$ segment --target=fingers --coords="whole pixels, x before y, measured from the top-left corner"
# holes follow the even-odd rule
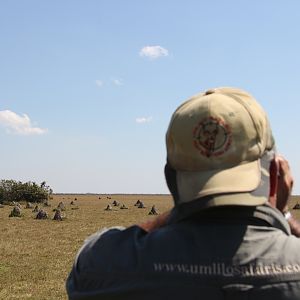
[[[288,162],[283,156],[279,155],[280,156],[276,156],[275,160],[278,167],[277,192],[277,201],[276,206],[280,211],[284,211],[288,209],[288,203],[289,197],[291,194],[292,189],[293,185],[293,177],[291,173],[290,167]]]
[[[278,166],[278,181],[281,188],[285,188],[290,190],[290,194],[292,189],[294,180],[293,179],[288,161],[282,156],[277,156],[276,159]]]

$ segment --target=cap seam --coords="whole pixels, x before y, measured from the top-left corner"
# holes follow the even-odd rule
[[[233,94],[228,95],[229,94],[225,94],[227,95],[230,97],[231,97],[240,103],[247,111],[251,119],[257,134],[256,139],[256,145],[259,147],[261,155],[262,153],[262,149],[259,143],[258,142],[259,131],[257,125],[254,120],[251,110],[249,106],[246,102],[244,102],[237,96]]]

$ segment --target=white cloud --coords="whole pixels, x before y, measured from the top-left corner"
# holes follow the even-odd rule
[[[96,80],[96,82],[95,80],[96,84],[98,87],[102,87],[104,83],[103,82],[102,80]]]
[[[0,111],[0,125],[1,125],[6,128],[7,132],[10,133],[22,135],[39,135],[47,133],[47,129],[43,129],[38,127],[34,127],[31,122],[30,118],[26,114],[20,115],[16,114],[16,113],[9,110],[3,110],[5,111]]]
[[[140,123],[138,124],[144,123],[148,123],[152,121],[152,116],[148,116],[150,117],[140,117],[136,118],[136,123]]]
[[[143,57],[143,56],[148,57],[151,59],[156,59],[163,56],[168,56],[169,54],[168,50],[160,46],[144,46],[140,51],[139,55]]]
[[[113,84],[119,86],[123,85],[123,80],[121,79],[112,79]]]

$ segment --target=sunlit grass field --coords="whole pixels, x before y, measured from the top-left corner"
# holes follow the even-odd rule
[[[147,215],[154,204],[160,213],[170,209],[173,205],[171,197],[167,195],[54,195],[54,199],[50,201],[51,207],[41,207],[47,211],[50,218],[46,220],[36,220],[32,209],[24,209],[25,203],[21,204],[23,216],[19,218],[8,218],[8,216],[13,207],[7,205],[0,209],[0,299],[34,299],[38,300],[67,299],[65,288],[65,280],[71,268],[75,255],[86,237],[104,227],[120,225],[127,226],[141,222],[156,217]],[[61,200],[66,205],[65,217],[64,221],[53,221],[54,210]],[[126,205],[128,209],[122,210],[115,206],[112,211],[104,211],[108,204],[112,204],[114,200]],[[293,196],[290,202],[290,209],[300,200],[300,196]],[[144,209],[134,206],[137,200],[142,200],[147,208]],[[292,210],[296,217],[300,220],[300,210]],[[70,205],[72,200],[76,205]],[[80,209],[71,209],[76,207]]]
[[[46,220],[36,220],[32,209],[24,209],[26,203],[21,203],[23,216],[19,218],[8,218],[12,207],[7,205],[0,209],[0,299],[34,299],[38,300],[67,299],[65,288],[65,280],[71,268],[75,255],[86,237],[102,228],[119,225],[128,226],[155,217],[147,214],[154,204],[160,214],[172,207],[172,198],[167,195],[54,195],[54,199],[50,201],[51,207],[40,207],[47,211],[50,218]],[[63,221],[53,221],[54,210],[61,200],[66,206],[64,213],[66,217]],[[113,206],[113,211],[105,211],[106,206],[115,200],[126,205],[128,209],[121,209]],[[134,204],[141,199],[147,208],[137,208]],[[76,205],[70,205],[72,200]]]

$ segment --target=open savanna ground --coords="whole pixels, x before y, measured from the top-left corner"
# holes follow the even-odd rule
[[[36,220],[32,209],[22,209],[23,216],[19,218],[8,218],[12,207],[6,206],[0,209],[0,299],[34,299],[38,300],[67,299],[65,288],[65,280],[71,268],[75,255],[86,237],[102,228],[119,225],[126,226],[144,221],[155,217],[147,215],[151,207],[154,204],[160,213],[164,212],[172,207],[171,197],[167,195],[110,195],[112,199],[107,199],[107,195],[55,195],[54,199],[50,201],[51,207],[41,207],[48,212],[50,218],[46,220]],[[53,221],[52,218],[54,214],[53,209],[62,201],[66,205],[65,217],[64,221]],[[112,211],[105,211],[106,206],[116,200],[130,209],[121,210],[114,206]],[[141,210],[134,205],[137,200],[142,200],[147,208]],[[300,203],[300,197],[293,196],[290,202],[291,209],[296,203]],[[296,217],[300,220],[300,210],[292,210]],[[72,200],[76,205],[70,205]],[[76,207],[80,209],[71,209]]]
[[[112,198],[107,200],[107,195],[54,195],[54,199],[50,201],[51,207],[40,207],[47,211],[50,218],[46,220],[36,220],[32,209],[24,209],[26,203],[21,203],[23,216],[19,218],[8,218],[12,207],[7,205],[0,209],[0,299],[34,299],[38,300],[67,299],[65,288],[65,280],[71,268],[75,255],[86,237],[102,228],[119,225],[126,226],[153,218],[147,214],[154,204],[160,214],[172,207],[171,197],[167,195],[108,195]],[[53,221],[52,218],[54,214],[53,209],[62,201],[65,205],[67,210],[63,212],[66,217],[63,221]],[[116,200],[129,208],[122,210],[114,206],[112,211],[105,211],[106,206]],[[134,205],[139,199],[146,205],[145,209],[135,207]],[[76,205],[70,205],[72,200]],[[71,209],[76,207],[80,209]]]

